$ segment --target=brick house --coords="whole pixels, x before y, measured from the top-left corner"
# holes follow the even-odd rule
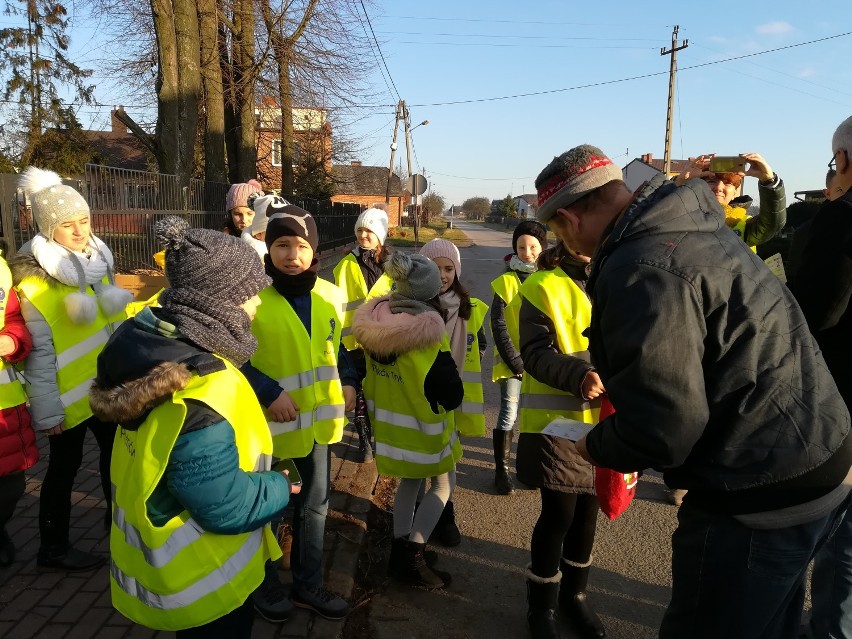
[[[654,158],[652,153],[646,153],[639,157],[634,159],[623,168],[623,178],[626,185],[631,191],[637,188],[646,181],[658,174],[663,173],[664,169],[664,160]],[[690,165],[689,160],[675,159],[671,159],[669,177],[673,177],[688,169]]]
[[[331,167],[332,179],[335,185],[335,195],[331,197],[332,202],[348,202],[357,203],[367,207],[379,202],[385,202],[388,183],[388,168],[380,166],[365,166],[359,161],[354,161],[349,165],[335,165]],[[401,226],[403,222],[405,207],[409,205],[412,199],[408,192],[403,190],[400,177],[393,172],[390,179],[390,200],[388,204],[388,214],[390,226]]]
[[[261,100],[261,104],[256,110],[256,122],[257,172],[258,178],[265,187],[276,189],[281,188],[281,151],[282,147],[281,110],[276,100],[265,95]],[[332,128],[326,117],[326,110],[319,108],[293,108],[294,139],[294,166],[302,164],[310,159],[323,165],[327,173],[331,172]]]

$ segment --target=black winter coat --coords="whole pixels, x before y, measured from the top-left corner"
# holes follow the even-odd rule
[[[845,195],[824,205],[809,223],[801,239],[797,230],[796,243],[801,247],[801,258],[789,286],[800,305],[810,328],[820,347],[826,362],[848,407],[852,407],[852,320],[852,203],[852,188]]]
[[[521,433],[518,442],[516,467],[518,479],[529,486],[548,489],[560,492],[594,494],[594,476],[592,466],[582,459],[577,452],[574,443],[566,439],[531,433]],[[544,384],[579,396],[581,384],[587,372],[594,369],[588,361],[559,352],[555,327],[552,321],[531,303],[523,299],[520,312],[520,346],[525,372]],[[587,277],[584,264],[565,257],[560,265],[581,289],[585,289]]]
[[[692,504],[703,509],[734,514],[759,512],[807,503],[840,485],[852,463],[850,416],[799,307],[789,290],[725,224],[722,210],[705,183],[695,179],[680,188],[657,177],[644,187],[623,215],[614,220],[594,258],[588,288],[593,306],[589,351],[617,412],[594,428],[586,439],[589,455],[603,466],[628,472],[652,467],[663,471],[667,485],[688,489]]]

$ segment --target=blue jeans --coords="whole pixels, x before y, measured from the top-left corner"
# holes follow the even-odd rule
[[[797,639],[805,595],[804,582],[809,562],[834,531],[845,513],[848,500],[842,505],[817,521],[781,529],[759,530],[748,528],[729,515],[708,513],[685,503],[678,512],[679,525],[672,537],[672,599],[662,621],[659,639],[719,639]]]
[[[852,507],[850,507],[837,530],[816,555],[811,584],[812,612],[810,623],[810,629],[815,639],[852,639]]]
[[[293,540],[291,554],[291,567],[293,579],[293,587],[295,591],[313,590],[323,585],[323,554],[324,532],[330,492],[330,469],[331,449],[326,445],[315,444],[312,450],[306,457],[293,459],[302,479],[302,488],[300,493],[291,497],[294,511],[293,522]]]
[[[513,377],[499,380],[500,390],[500,407],[495,427],[497,430],[512,431],[518,414],[518,404],[521,387],[521,380]]]

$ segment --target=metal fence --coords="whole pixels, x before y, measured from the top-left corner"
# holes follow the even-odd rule
[[[187,220],[192,227],[222,230],[226,222],[225,201],[229,185],[192,179],[189,187],[180,187],[176,176],[88,164],[85,168],[84,180],[64,180],[83,194],[90,206],[92,229],[110,248],[114,254],[116,273],[134,273],[158,270],[151,256],[161,249],[153,233],[154,222],[168,215],[179,215]],[[38,232],[32,219],[25,195],[17,186],[19,176],[14,174],[0,174],[0,239],[5,245],[4,255],[8,257]],[[301,199],[291,202],[310,212],[316,218],[320,239],[319,251],[327,250],[351,242],[354,237],[354,223],[362,209],[360,205]]]

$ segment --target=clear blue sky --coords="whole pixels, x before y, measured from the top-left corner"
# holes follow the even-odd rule
[[[852,112],[852,35],[695,69],[689,66],[830,37],[852,30],[852,1],[818,2],[785,1],[772,3],[730,2],[699,3],[597,2],[432,1],[415,4],[386,0],[367,7],[396,89],[411,107],[413,124],[428,118],[430,125],[414,130],[415,168],[424,167],[435,189],[454,204],[477,194],[493,199],[534,191],[534,177],[556,155],[580,143],[596,144],[622,165],[646,152],[663,157],[669,57],[660,55],[661,46],[670,47],[673,24],[680,24],[679,40],[689,39],[689,48],[679,52],[672,157],[680,159],[709,151],[724,155],[759,151],[785,181],[790,201],[793,191],[822,187],[834,128]],[[366,164],[387,165],[393,117],[387,108],[375,108],[379,113],[361,122],[359,131],[370,136],[361,160]],[[554,90],[657,73],[661,75],[595,87],[510,99],[452,105],[435,104]],[[376,67],[372,104],[395,104],[396,96]],[[755,179],[748,179],[745,192],[756,194]]]

